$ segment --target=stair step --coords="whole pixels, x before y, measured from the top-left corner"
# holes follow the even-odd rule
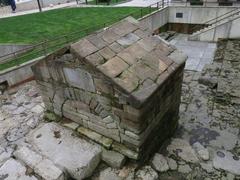
[[[26,164],[33,169],[36,174],[42,178],[46,180],[64,180],[64,173],[56,166],[55,166],[53,162],[48,159],[45,158],[41,155],[35,152],[27,147],[23,146],[16,151],[14,152],[14,156],[19,160]]]
[[[10,180],[10,179],[14,180],[18,179],[29,180],[37,180],[37,178],[33,175],[29,175],[25,172],[27,172],[27,168],[18,161],[12,158],[11,158],[7,160],[0,168],[1,179],[5,179],[5,178]]]
[[[30,134],[27,138],[28,142],[32,145],[32,148],[41,152],[42,156],[46,157],[59,167],[65,170],[72,178],[77,179],[82,179],[86,178],[90,176],[97,166],[101,159],[101,153],[102,151],[99,145],[94,144],[76,136],[73,136],[73,131],[67,128],[63,127],[58,124],[54,123],[45,123],[41,128],[37,129]]]

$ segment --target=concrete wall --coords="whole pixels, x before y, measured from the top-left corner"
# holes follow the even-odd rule
[[[190,36],[189,37],[190,40],[195,40],[212,42],[217,42],[219,38],[240,38],[239,27],[240,29],[240,17],[238,14],[238,16],[231,20],[227,22],[219,24],[216,26],[211,27],[202,32],[199,31],[199,32]]]
[[[170,6],[172,7],[167,7],[158,11],[148,15],[140,19],[140,22],[151,30],[154,31],[166,24],[169,23],[174,23],[195,24],[203,24],[207,21],[213,19],[222,15],[237,8],[238,7],[192,7],[174,6]],[[181,18],[176,18],[176,13],[183,13],[183,17]]]
[[[20,50],[22,50],[26,48],[31,47],[31,45],[24,45],[8,44],[0,44],[0,64],[5,62],[7,61],[3,59],[9,58],[14,56],[14,54],[10,55],[7,54],[9,54],[16,52]],[[4,56],[6,57],[1,57]],[[9,55],[7,56],[5,55]]]
[[[222,15],[237,8],[237,7],[195,7],[179,7],[175,6],[169,8],[169,17],[168,22],[171,23],[177,23],[196,24],[202,24],[209,20],[213,19]],[[176,13],[183,13],[183,18],[176,18]]]
[[[0,83],[7,81],[7,82],[9,86],[13,86],[20,83],[32,78],[33,78],[33,73],[31,69],[31,66],[41,59],[43,57],[39,57],[41,58],[38,58],[23,64],[20,66],[16,66],[7,70],[3,71],[0,71]]]
[[[169,12],[169,8],[167,6],[166,8],[158,10],[158,11],[148,15],[140,19],[141,24],[147,27],[152,31],[154,31],[158,29],[168,23]]]

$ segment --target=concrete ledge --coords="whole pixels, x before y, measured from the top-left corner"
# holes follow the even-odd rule
[[[9,86],[13,86],[22,82],[23,82],[28,79],[32,79],[33,78],[33,74],[31,68],[32,65],[36,63],[41,59],[43,58],[43,56],[38,58],[37,58],[22,64],[21,65],[12,67],[2,71],[0,71],[0,83],[7,81],[8,85]]]

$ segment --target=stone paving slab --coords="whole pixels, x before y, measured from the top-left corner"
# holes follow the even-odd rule
[[[26,167],[19,162],[11,158],[11,159],[8,160],[1,166],[0,171],[0,178],[6,180],[17,180],[15,179],[24,180],[36,180],[38,179],[34,176],[32,175],[27,175],[26,172],[27,171]]]
[[[180,50],[185,53],[188,57],[185,68],[187,70],[196,71],[201,72],[206,64],[211,64],[213,60],[215,51],[216,49],[216,43],[203,42],[195,41],[188,41],[187,37],[188,36],[183,34],[179,34],[171,40],[170,43],[176,46],[176,48]]]
[[[78,179],[82,179],[90,176],[98,164],[100,160],[101,153],[101,149],[97,146],[90,143],[73,135],[71,130],[62,127],[54,123],[47,123],[29,135],[29,141],[38,152],[43,155],[47,157],[51,160],[57,165],[63,168],[74,178]]]

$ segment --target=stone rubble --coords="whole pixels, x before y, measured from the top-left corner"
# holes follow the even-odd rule
[[[194,163],[198,162],[199,160],[195,152],[188,142],[182,139],[178,139],[178,138],[176,139],[172,139],[171,143],[167,148],[168,152],[171,154],[173,154],[179,156],[183,160],[187,162]]]
[[[221,169],[229,172],[236,175],[240,175],[240,162],[239,157],[235,156],[231,153],[226,151],[218,151],[215,155],[213,159],[213,167],[217,169]],[[220,155],[221,154],[223,155]]]
[[[141,180],[156,180],[158,179],[158,175],[156,171],[155,172],[153,168],[150,167],[152,166],[146,166],[142,167],[138,172],[137,170],[136,177],[137,178]]]
[[[153,158],[152,163],[153,168],[158,171],[160,172],[164,172],[169,170],[169,167],[168,162],[164,156],[160,154],[156,153]]]
[[[3,179],[12,180],[16,179],[29,180],[37,180],[37,178],[35,176],[31,175],[27,175],[26,172],[27,171],[26,167],[19,162],[11,158],[10,157],[0,168],[0,178]]]
[[[71,130],[64,128],[57,124],[53,123],[47,123],[35,131],[28,135],[28,140],[33,147],[37,151],[50,160],[55,164],[64,169],[69,173],[71,177],[78,179],[83,179],[90,176],[97,166],[100,161],[101,157],[101,148],[88,142],[73,135]]]
[[[193,145],[193,147],[200,158],[204,160],[205,161],[209,160],[209,153],[207,149],[198,142],[195,142]]]
[[[174,137],[164,144],[158,152],[158,154],[162,154],[167,161],[169,167],[168,171],[159,173],[150,166],[151,162],[150,160],[140,169],[132,168],[128,168],[129,160],[119,169],[114,169],[102,161],[94,171],[89,179],[94,180],[99,179],[100,174],[104,180],[108,180],[110,176],[119,179],[133,180],[138,178],[141,179],[174,179],[183,180],[198,179],[209,180],[213,179],[226,180],[236,180],[240,179],[239,169],[240,147],[239,129],[240,107],[239,86],[240,62],[238,57],[240,56],[240,40],[219,41],[213,64],[205,67],[201,73],[193,71],[185,71],[182,90],[179,125]],[[21,159],[17,154],[21,148],[27,148],[52,161],[54,166],[65,172],[63,161],[57,165],[51,158],[47,158],[46,154],[39,151],[39,142],[32,143],[29,139],[30,134],[35,134],[40,140],[44,134],[40,132],[42,127],[53,127],[43,120],[43,110],[44,106],[36,88],[36,83],[34,81],[20,86],[15,90],[6,91],[3,95],[0,95],[0,179],[14,179],[21,178],[25,180],[31,179],[32,180],[38,179],[43,176],[41,172],[35,169],[29,168],[30,164],[25,157]],[[74,132],[70,138],[75,138],[76,130],[80,128],[74,123],[65,120],[60,123],[66,131]],[[217,79],[217,86],[213,88],[211,84],[205,84],[198,80],[203,77],[209,77],[212,79]],[[62,134],[57,131],[53,134],[48,135],[42,143],[46,143],[53,138],[60,141]],[[53,121],[58,121],[57,117],[54,117],[48,114],[48,120]],[[203,150],[204,158],[200,156],[199,150]],[[135,137],[131,133],[125,132],[130,136]],[[105,144],[113,145],[104,140]],[[27,153],[30,159],[32,153]],[[112,121],[107,117],[106,122]],[[56,146],[61,146],[62,142]],[[82,135],[79,140],[82,141]],[[103,173],[104,169],[108,169]]]
[[[21,147],[21,148],[14,152],[14,156],[19,160],[27,165],[34,170],[34,172],[40,176],[44,179],[55,180],[63,180],[64,178],[64,174],[59,168],[55,166],[53,162],[48,159],[45,158],[41,155],[31,150],[25,146]]]
[[[102,152],[102,160],[106,163],[111,167],[116,168],[121,168],[124,164],[126,161],[126,157],[123,155],[117,152],[109,150],[105,150],[105,148]]]

